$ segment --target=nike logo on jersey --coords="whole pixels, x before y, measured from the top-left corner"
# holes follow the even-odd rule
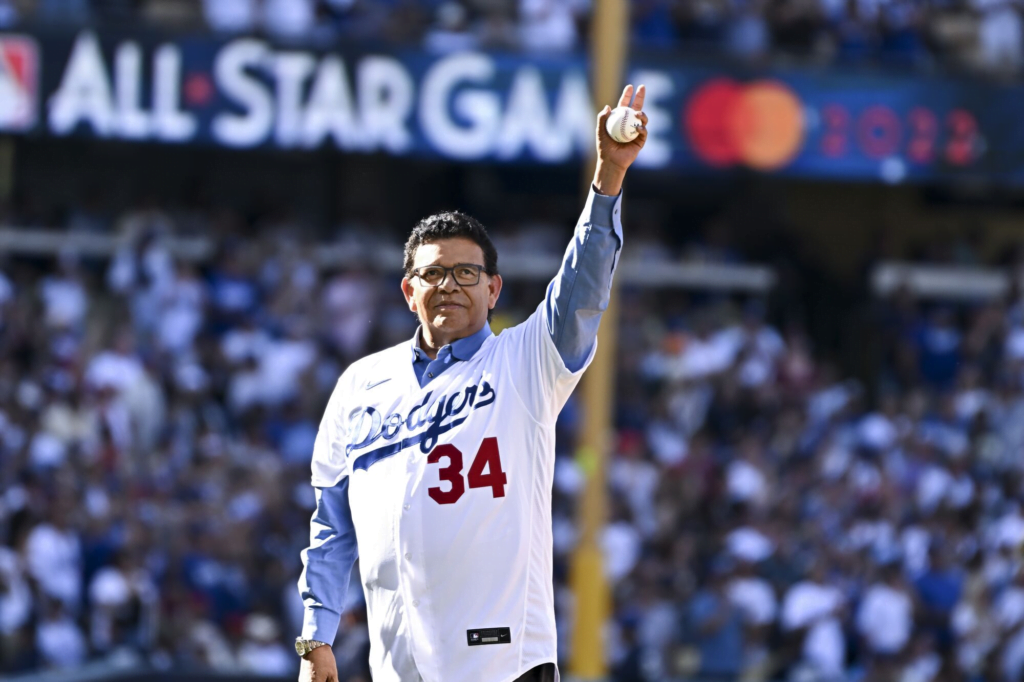
[[[368,382],[366,385],[366,390],[369,390],[386,382],[391,380],[391,377],[374,382]]]
[[[510,628],[506,627],[494,628],[471,630],[467,630],[467,642],[469,646],[476,646],[490,644],[510,643]]]

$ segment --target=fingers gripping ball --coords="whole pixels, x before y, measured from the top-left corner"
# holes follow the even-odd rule
[[[637,114],[639,113],[632,108],[625,106],[621,106],[612,110],[609,115],[606,122],[606,129],[609,135],[616,141],[620,143],[628,143],[634,140],[639,134],[639,130],[643,125]]]

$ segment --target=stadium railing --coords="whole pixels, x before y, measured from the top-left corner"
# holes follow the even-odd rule
[[[875,294],[881,296],[889,295],[901,289],[905,289],[918,298],[957,300],[983,300],[996,298],[1010,293],[1013,288],[1013,271],[1008,268],[971,266],[921,264],[891,261],[877,264],[871,274],[871,287]],[[1022,273],[1017,273],[1017,286],[1024,284]]]
[[[618,275],[620,283],[651,288],[674,288],[765,293],[775,285],[776,275],[771,268],[759,265],[682,262],[643,262],[622,259]],[[84,257],[107,258],[128,243],[116,236],[37,228],[0,228],[0,254],[15,254],[33,256],[75,255]],[[396,246],[361,249],[333,244],[319,245],[314,250],[319,267],[365,266],[384,271],[401,271],[402,249]],[[560,268],[560,256],[510,254],[502,257],[502,273],[505,278],[544,281]],[[203,237],[173,237],[163,240],[171,254],[186,261],[200,262],[211,257],[215,251],[214,241]]]

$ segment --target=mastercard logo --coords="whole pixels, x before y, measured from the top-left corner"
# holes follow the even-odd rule
[[[690,98],[683,115],[683,126],[695,154],[709,165],[723,167],[745,165],[754,169],[768,171],[783,167],[798,154],[803,144],[805,128],[801,101],[789,87],[776,81],[766,80],[743,84],[725,78],[705,82]]]

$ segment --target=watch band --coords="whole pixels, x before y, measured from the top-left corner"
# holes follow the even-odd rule
[[[315,649],[322,646],[329,646],[326,642],[316,640],[302,639],[301,637],[297,637],[295,641],[295,646],[296,652],[299,656],[303,656]]]

